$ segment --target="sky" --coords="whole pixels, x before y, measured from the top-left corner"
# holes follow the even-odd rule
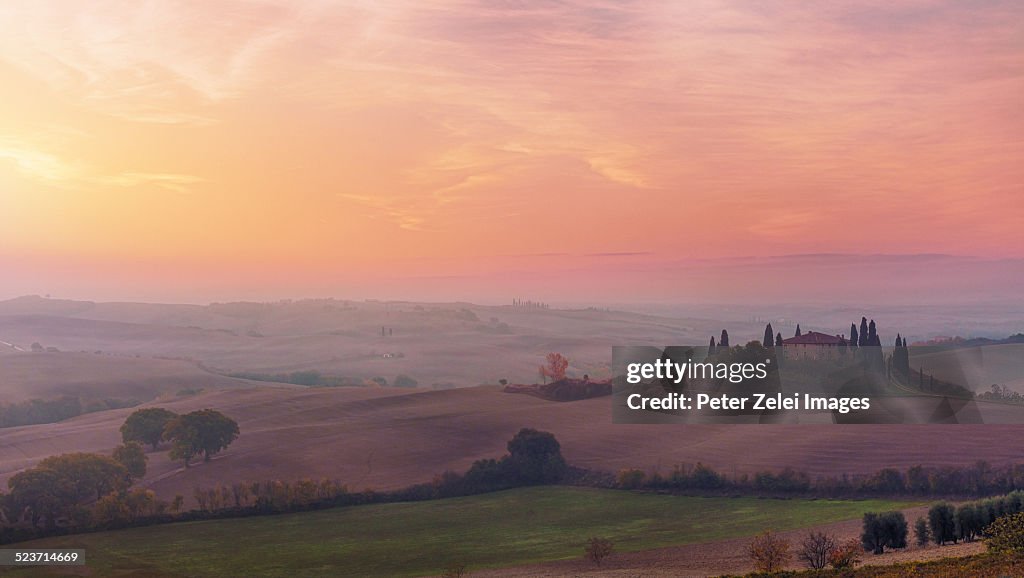
[[[696,262],[811,254],[953,255],[1020,272],[1024,248],[1024,3],[930,0],[807,3],[694,0],[685,2],[460,0],[372,1],[293,0],[240,2],[9,0],[0,4],[0,298],[30,293],[99,299],[202,301],[215,299],[320,296],[500,300],[684,298],[722,290],[712,274],[700,288],[681,282]],[[810,294],[824,291],[817,268],[786,275]]]

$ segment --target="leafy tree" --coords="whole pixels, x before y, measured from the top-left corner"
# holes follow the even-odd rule
[[[585,548],[586,557],[599,566],[604,559],[612,553],[614,546],[612,541],[604,538],[596,537],[591,537]]]
[[[790,542],[773,534],[769,529],[755,536],[748,548],[749,555],[757,571],[768,573],[774,573],[782,570],[791,559]]]
[[[865,550],[871,551],[875,554],[882,554],[885,548],[900,549],[905,548],[907,544],[907,534],[908,526],[902,513],[897,511],[878,513],[869,512],[864,514],[861,542]]]
[[[18,473],[11,477],[8,481],[10,492],[9,500],[13,511],[20,512],[28,508],[30,512],[30,519],[33,526],[37,526],[41,520],[45,520],[48,528],[56,527],[56,519],[65,508],[68,501],[69,489],[64,486],[64,482],[57,473],[51,470],[38,468],[32,468]]]
[[[239,435],[238,423],[214,409],[204,409],[177,417],[168,424],[164,436],[172,442],[171,459],[183,459],[187,468],[192,457],[201,454],[207,462],[211,456],[228,447]]]
[[[132,479],[139,479],[145,476],[148,457],[145,454],[142,445],[136,442],[129,442],[114,449],[113,458],[125,468]]]
[[[121,427],[122,440],[126,443],[136,441],[151,445],[154,451],[162,439],[168,423],[178,416],[174,413],[164,408],[146,408],[132,412]]]
[[[128,472],[123,466],[110,457],[89,453],[70,453],[45,458],[36,467],[40,469],[48,469],[56,472],[71,491],[70,498],[76,502],[82,502],[99,498],[112,491],[123,489],[128,485]]]
[[[959,538],[965,541],[972,541],[983,530],[982,516],[979,516],[978,508],[973,504],[963,504],[957,508],[955,516],[956,520],[956,526]]]
[[[955,512],[953,506],[947,502],[941,502],[932,506],[929,510],[928,515],[929,527],[933,541],[937,544],[941,545],[947,542],[951,541],[955,543],[958,539],[956,529]]]
[[[85,453],[71,453],[46,458],[34,467],[15,474],[7,483],[11,491],[10,499],[16,509],[20,511],[29,508],[33,525],[38,525],[40,519],[45,518],[47,527],[53,528],[58,517],[72,515],[77,507],[111,492],[123,490],[128,486],[128,474],[124,467],[109,457]]]
[[[923,547],[929,543],[931,536],[929,527],[927,521],[922,517],[918,517],[915,522],[914,531],[916,544]]]
[[[553,381],[558,381],[565,378],[569,362],[566,358],[559,353],[551,352],[546,357],[546,365],[542,366],[540,371],[542,376],[549,378]]]
[[[1018,554],[1024,552],[1024,513],[1016,513],[999,518],[985,529],[985,533],[988,537],[986,541],[986,546],[990,552],[1013,554]]]
[[[560,452],[560,444],[551,433],[528,428],[523,428],[508,442],[507,447],[509,454],[506,464],[511,470],[511,474],[519,483],[524,485],[553,483],[558,481],[564,476],[567,466]]]
[[[835,537],[833,535],[823,532],[815,532],[811,531],[803,540],[797,553],[797,558],[805,563],[810,569],[821,569],[825,567],[834,551],[839,547]]]
[[[768,323],[766,326],[762,343],[765,348],[769,348],[773,347],[774,343],[774,332],[771,323]]]

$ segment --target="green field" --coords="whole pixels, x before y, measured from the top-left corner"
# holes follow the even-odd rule
[[[855,501],[685,497],[578,488],[540,487],[436,501],[363,506],[286,515],[185,523],[48,539],[21,544],[17,547],[84,548],[93,575],[156,576],[416,576],[440,573],[448,563],[457,562],[474,569],[580,557],[587,537],[600,536],[612,539],[617,550],[637,550],[751,535],[767,527],[784,530],[860,517],[864,511],[903,508],[910,504],[875,500]],[[48,575],[32,568],[10,573],[17,576]]]

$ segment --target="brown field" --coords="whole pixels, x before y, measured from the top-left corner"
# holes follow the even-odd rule
[[[180,412],[206,407],[219,409],[238,421],[243,435],[225,452],[213,461],[184,470],[167,459],[165,450],[150,454],[150,471],[145,482],[166,499],[180,493],[190,497],[193,487],[269,478],[330,477],[356,488],[391,489],[427,480],[446,470],[464,471],[474,460],[504,454],[506,441],[522,426],[554,431],[571,464],[614,471],[628,466],[668,472],[677,463],[704,462],[730,475],[792,467],[817,475],[865,474],[887,466],[970,464],[981,458],[997,463],[1024,461],[1024,451],[1014,444],[992,442],[1017,438],[1024,426],[970,425],[941,426],[683,425],[611,425],[608,397],[572,402],[551,402],[528,396],[501,393],[497,387],[481,387],[442,391],[367,388],[257,389],[216,391],[188,397],[171,397],[157,404]],[[85,415],[61,423],[8,429],[0,433],[0,485],[14,472],[52,454],[73,451],[108,451],[119,443],[118,428],[130,409]]]

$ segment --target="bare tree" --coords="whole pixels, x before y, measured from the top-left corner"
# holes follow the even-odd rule
[[[839,545],[834,536],[823,532],[811,532],[804,539],[797,554],[797,558],[806,564],[810,569],[822,569],[827,565],[830,557]]]

